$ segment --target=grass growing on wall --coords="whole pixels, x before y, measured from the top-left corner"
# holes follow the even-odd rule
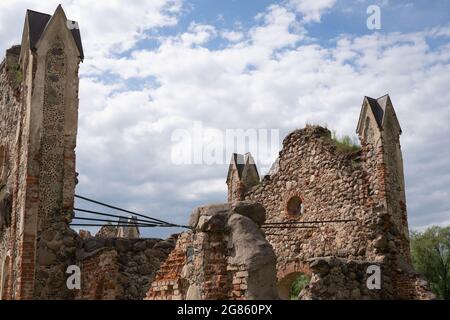
[[[338,152],[347,153],[352,153],[360,150],[361,148],[358,138],[349,136],[349,135],[338,136],[335,130],[331,131],[331,136],[327,135],[326,138],[330,139],[336,147]],[[323,125],[316,124],[310,123],[306,123],[306,128],[320,127],[324,127],[325,129],[329,129],[328,128],[327,124]]]
[[[23,79],[23,73],[19,64],[15,64],[17,65],[14,65],[14,81],[16,86],[18,86],[22,83]]]
[[[349,137],[351,136],[346,135],[339,137],[336,133],[335,131],[332,132],[332,136],[331,138],[334,143],[335,144],[338,151],[348,153],[359,151],[361,148],[358,141],[354,138]]]

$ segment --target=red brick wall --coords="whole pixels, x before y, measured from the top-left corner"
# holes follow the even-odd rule
[[[161,300],[184,299],[186,294],[186,289],[181,280],[182,271],[186,261],[186,246],[191,237],[187,234],[183,234],[178,240],[175,248],[169,255],[166,261],[161,266],[157,272],[154,280],[146,296],[146,300]]]
[[[119,284],[119,274],[117,256],[116,250],[112,249],[105,249],[85,259],[80,263],[81,275],[81,290],[76,294],[76,299],[91,300],[113,300],[121,294],[121,287]]]

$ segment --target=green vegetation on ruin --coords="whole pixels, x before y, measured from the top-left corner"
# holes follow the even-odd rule
[[[335,145],[338,151],[345,153],[351,153],[359,151],[361,147],[357,139],[353,138],[348,135],[340,136],[337,135],[335,131],[332,131],[332,134],[331,139]]]
[[[23,79],[23,73],[19,64],[15,64],[13,68],[14,76],[14,81],[16,86],[18,86],[22,83]]]

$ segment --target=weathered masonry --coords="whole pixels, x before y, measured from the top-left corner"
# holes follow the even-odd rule
[[[60,5],[53,15],[27,10],[21,44],[10,48],[0,66],[0,299],[267,299],[288,298],[292,282],[302,273],[312,278],[300,294],[299,299],[433,299],[425,281],[411,267],[402,154],[399,141],[401,130],[389,95],[376,99],[365,97],[357,128],[362,148],[350,152],[333,140],[328,129],[312,125],[293,132],[285,139],[277,161],[270,173],[261,180],[252,155],[233,155],[227,178],[229,203],[194,209],[190,223],[192,230],[165,240],[140,238],[136,217],[122,217],[118,225],[104,225],[94,237],[87,231],[76,232],[69,227],[74,217],[74,193],[77,180],[75,157],[78,117],[78,68],[84,57],[80,31],[76,22],[68,20]],[[74,265],[81,267],[81,290],[72,290],[67,287],[67,268]],[[373,268],[380,269],[380,288],[368,288],[367,281]]]
[[[333,139],[330,130],[317,126],[310,126],[293,132],[285,138],[279,158],[270,171],[261,181],[254,160],[250,154],[232,156],[227,179],[229,204],[225,208],[256,206],[261,203],[266,213],[259,225],[263,228],[265,237],[272,246],[277,258],[277,296],[283,299],[289,299],[292,282],[302,274],[310,276],[310,281],[299,295],[298,299],[429,299],[434,297],[425,281],[413,269],[410,256],[402,155],[399,140],[401,130],[389,95],[376,99],[365,97],[357,129],[361,144],[359,150],[349,150]],[[193,231],[182,234],[174,251],[158,273],[147,296],[148,299],[177,299],[210,298],[251,299],[255,297],[248,290],[248,282],[252,272],[247,272],[246,266],[242,267],[244,278],[235,280],[234,269],[230,263],[236,255],[236,246],[225,232],[231,228],[224,222],[217,228],[197,227],[204,224],[217,226],[216,214],[206,213],[212,208],[200,208],[200,224],[191,224]],[[270,288],[272,276],[270,270],[266,270],[266,276],[259,279],[261,286]],[[257,242],[248,240],[248,251],[258,251]],[[255,236],[262,231],[258,228],[245,230]],[[215,257],[214,261],[204,262],[210,255]],[[369,278],[376,273],[380,281]],[[223,247],[211,254],[212,248]],[[272,299],[275,294],[264,292],[269,295]],[[270,249],[265,253],[270,256]],[[198,281],[200,273],[202,281]]]
[[[193,300],[206,300],[278,299],[278,294],[276,286],[276,257],[272,248],[265,238],[260,228],[265,219],[265,209],[258,203],[244,202],[211,205],[195,209],[191,216],[190,223],[192,231],[183,233],[179,238],[176,246],[158,272],[147,295],[147,299],[152,300],[182,299]]]
[[[74,207],[74,194],[76,183],[75,153],[78,119],[78,89],[79,85],[78,68],[84,57],[80,31],[76,22],[68,20],[61,6],[51,15],[28,10],[26,14],[22,43],[7,50],[6,57],[0,65],[0,299],[143,299],[158,268],[175,246],[175,239],[141,239],[137,228],[106,226],[93,238],[88,232],[76,232],[70,228]],[[82,290],[69,290],[66,283],[68,277],[67,268],[73,264],[81,268]],[[122,220],[133,224],[133,216]]]
[[[227,181],[231,202],[245,199],[261,203],[267,211],[267,238],[276,252],[280,295],[285,298],[296,275],[305,273],[312,277],[311,282],[301,296],[313,298],[388,298],[411,299],[430,297],[426,284],[413,270],[410,256],[402,154],[399,139],[402,132],[390,98],[388,95],[376,99],[365,97],[357,127],[361,145],[361,150],[346,151],[333,140],[329,130],[316,126],[310,126],[293,132],[285,138],[279,158],[270,173],[255,185],[256,167],[249,161],[250,155],[233,157]],[[366,286],[367,273],[363,272],[370,265],[379,265],[382,270],[382,290],[369,292]],[[335,221],[354,220],[346,223],[303,223],[314,221]],[[304,226],[296,229],[288,226]],[[276,228],[281,225],[288,228]]]
[[[70,293],[66,291],[64,265],[73,263],[76,232],[67,227],[73,205],[76,180],[75,165],[75,152],[77,128],[78,96],[78,67],[84,56],[79,33],[75,23],[68,21],[62,8],[58,8],[53,16],[27,11],[21,45],[8,50],[0,68],[0,146],[1,154],[0,169],[2,173],[0,182],[1,198],[0,256],[2,265],[2,298],[20,299],[70,297]]]

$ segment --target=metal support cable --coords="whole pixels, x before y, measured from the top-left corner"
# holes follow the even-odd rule
[[[111,225],[111,227],[133,227],[150,228],[161,227],[158,225],[144,225],[126,224],[122,224],[120,225]],[[75,223],[71,223],[70,226],[89,227],[102,227],[107,226],[109,225],[99,224],[91,224]]]
[[[115,226],[124,224],[135,225],[141,225],[156,226],[160,226],[159,224],[143,223],[117,223],[117,221],[113,221],[104,219],[86,218],[82,217],[75,217],[72,219],[87,221],[105,222],[110,223],[116,223],[118,224],[112,226]]]
[[[305,224],[325,223],[341,223],[354,222],[358,220],[352,219],[348,219],[346,220],[326,220],[306,221],[296,221],[276,222],[268,222],[263,224],[263,226],[266,225],[286,225]]]
[[[277,226],[266,226],[264,225],[260,227],[263,229],[309,229],[320,228],[317,226]]]
[[[110,217],[119,218],[127,218],[128,220],[128,217],[126,217],[118,215],[108,214],[95,211],[88,210],[76,208],[74,208],[74,211],[86,213],[89,213],[95,215]],[[151,220],[145,220],[134,218],[133,217],[133,221],[135,221],[147,223],[155,223]],[[157,223],[157,225],[162,225],[159,223]]]
[[[75,195],[76,198],[84,200],[93,203],[113,209],[131,214],[144,218],[152,220],[166,225],[167,226],[185,228],[189,228],[190,230],[190,227],[186,226],[169,223],[169,222],[154,218],[147,216],[131,211],[114,206],[85,197],[77,195]]]

